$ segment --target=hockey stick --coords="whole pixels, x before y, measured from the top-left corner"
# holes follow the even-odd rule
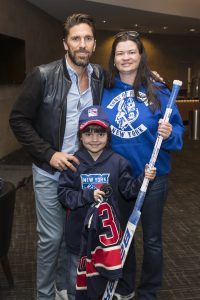
[[[123,267],[134,235],[136,228],[140,218],[142,205],[143,205],[145,197],[149,182],[150,179],[144,178],[142,185],[138,194],[134,208],[129,219],[122,239],[121,246],[122,267]],[[176,100],[177,95],[182,84],[182,82],[174,79],[171,93],[163,119],[164,121],[168,122],[171,115],[173,106]],[[110,280],[107,284],[102,300],[110,300],[112,299],[118,283],[118,280],[114,281],[115,280]],[[149,163],[149,168],[154,167],[160,148],[163,138],[162,136],[158,135],[154,147]]]

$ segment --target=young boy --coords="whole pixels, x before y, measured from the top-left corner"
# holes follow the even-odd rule
[[[119,227],[117,221],[120,217],[118,202],[121,197],[130,200],[137,196],[144,177],[143,173],[137,178],[131,177],[131,168],[129,163],[126,159],[112,151],[109,144],[111,137],[111,133],[108,118],[100,106],[92,106],[87,108],[81,113],[79,121],[79,130],[78,135],[80,143],[80,149],[74,154],[81,164],[76,165],[77,172],[73,172],[70,168],[61,173],[59,181],[58,193],[59,201],[68,209],[66,221],[66,240],[68,259],[68,268],[69,272],[67,280],[68,287],[67,288],[69,300],[74,300],[76,292],[75,288],[76,284],[77,270],[80,257],[81,234],[84,227],[84,221],[89,209],[94,203],[98,204],[99,200],[105,197],[105,193],[102,189],[102,187],[109,184],[112,188],[112,194],[106,198],[106,203],[102,209],[100,221],[103,228],[107,230],[98,240],[99,244],[93,252],[93,255],[97,248],[106,248],[111,246],[118,251],[121,237]],[[87,298],[84,296],[85,299],[98,298],[104,291],[106,280],[102,285],[96,284],[99,288],[95,290],[87,288]],[[147,165],[145,171],[145,176],[152,181],[155,177],[156,169],[149,170]],[[78,280],[77,283],[77,291],[86,289],[85,285]],[[96,271],[88,277],[98,278],[98,272]],[[120,263],[114,268],[120,270]],[[112,270],[114,266],[110,267],[105,267],[104,272],[106,268]],[[120,272],[116,275],[114,271],[114,276],[119,276]],[[104,252],[108,253],[108,248]],[[84,263],[81,259],[80,264]]]

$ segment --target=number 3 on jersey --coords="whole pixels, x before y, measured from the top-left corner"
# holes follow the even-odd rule
[[[120,238],[120,228],[117,228],[120,226],[117,226],[115,217],[112,209],[110,205],[106,202],[105,203],[101,203],[101,204],[98,209],[100,218],[101,218],[102,226],[104,228],[104,232],[106,233],[100,235],[99,238],[100,242],[105,246],[109,246],[117,244]]]

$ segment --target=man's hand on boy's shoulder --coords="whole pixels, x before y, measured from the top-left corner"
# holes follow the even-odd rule
[[[74,155],[63,152],[55,152],[51,158],[50,162],[49,162],[52,167],[60,171],[63,171],[69,168],[73,171],[76,172],[77,170],[75,166],[74,167],[73,162],[79,165],[79,161]]]

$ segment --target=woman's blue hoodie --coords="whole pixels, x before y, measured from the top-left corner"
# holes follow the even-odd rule
[[[131,85],[125,84],[117,78],[113,89],[105,89],[102,101],[102,106],[109,117],[111,125],[112,139],[112,149],[130,161],[133,167],[133,175],[138,176],[144,170],[145,164],[149,162],[157,136],[158,123],[159,119],[163,118],[170,95],[170,91],[161,83],[154,83],[158,86],[157,93],[158,98],[160,101],[161,109],[157,109],[154,113],[150,108],[147,99],[146,93],[144,89],[140,89],[138,100],[135,99],[134,95],[134,91]],[[182,137],[184,128],[181,117],[175,103],[170,119],[173,129],[169,138],[163,141],[156,163],[157,171],[157,176],[168,174],[170,170],[170,151],[179,150],[182,148]]]

